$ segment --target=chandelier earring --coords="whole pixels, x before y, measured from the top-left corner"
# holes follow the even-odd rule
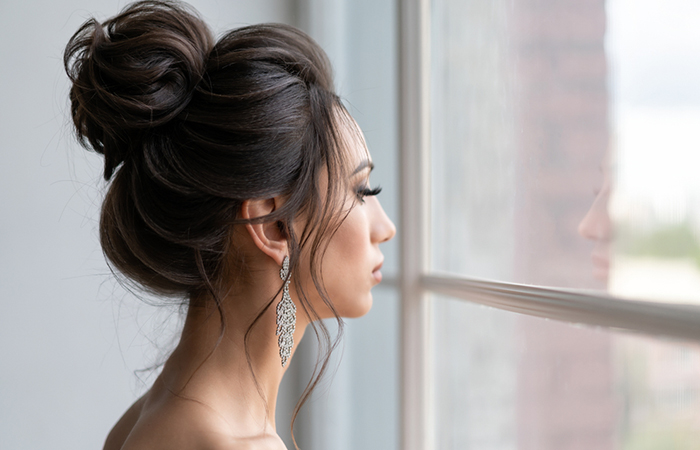
[[[280,271],[280,276],[284,283],[282,298],[277,305],[276,310],[276,321],[277,327],[276,334],[278,338],[279,351],[282,367],[285,367],[291,355],[291,351],[294,343],[293,335],[295,330],[296,320],[296,307],[290,296],[289,291],[290,276],[289,269],[289,257],[285,256],[282,267]]]

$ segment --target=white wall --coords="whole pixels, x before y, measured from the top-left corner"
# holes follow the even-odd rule
[[[168,311],[147,307],[114,284],[105,265],[97,239],[97,220],[103,185],[99,180],[102,160],[78,147],[70,133],[67,94],[68,84],[62,68],[62,50],[71,35],[91,13],[106,19],[124,6],[125,1],[83,0],[0,1],[0,303],[0,449],[100,449],[110,427],[143,387],[132,372],[150,365],[159,352],[147,339],[158,339],[163,350],[172,332],[151,329],[168,317]],[[295,2],[280,0],[233,1],[195,0],[191,1],[214,29],[221,30],[244,24],[268,21],[293,23]]]

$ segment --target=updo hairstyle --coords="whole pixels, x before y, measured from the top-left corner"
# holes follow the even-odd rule
[[[339,129],[349,117],[333,88],[330,66],[325,53],[311,38],[293,27],[277,24],[247,26],[229,32],[215,42],[211,32],[193,9],[177,1],[143,1],[131,4],[118,15],[101,23],[92,18],[82,25],[68,43],[64,56],[65,69],[72,83],[70,94],[72,120],[81,145],[104,155],[104,179],[110,182],[101,213],[100,234],[102,249],[112,266],[149,292],[193,301],[201,297],[214,300],[221,313],[221,293],[237,249],[231,233],[233,225],[246,222],[238,216],[243,200],[284,196],[284,207],[252,222],[276,222],[290,242],[291,277],[295,276],[301,248],[310,249],[312,277],[324,301],[334,310],[323,288],[318,263],[329,238],[343,219],[341,208],[334,200],[346,185],[348,167]],[[311,219],[298,237],[290,223],[301,215]],[[323,197],[319,191],[319,175],[324,167],[328,172],[328,187]],[[313,318],[315,314],[302,292],[301,305]]]
[[[236,224],[275,222],[289,242],[291,276],[299,293],[294,302],[313,320],[319,318],[298,281],[300,253],[308,250],[311,276],[316,289],[338,321],[338,333],[333,340],[323,322],[311,322],[321,349],[312,377],[292,415],[292,427],[298,413],[328,367],[330,355],[341,339],[343,325],[321,281],[320,262],[329,240],[347,215],[343,201],[348,188],[349,165],[340,127],[351,127],[349,115],[333,89],[330,65],[324,52],[311,38],[293,27],[277,24],[255,25],[232,30],[215,42],[210,30],[191,7],[181,2],[148,0],[131,4],[118,15],[101,23],[92,18],[83,24],[67,44],[63,63],[73,86],[70,91],[71,113],[77,137],[82,146],[104,155],[104,179],[110,182],[101,212],[100,239],[104,254],[121,281],[162,296],[174,298],[190,307],[214,304],[220,315],[220,339],[225,331],[223,300],[235,273],[237,282],[244,282],[247,275],[245,262],[232,236]],[[284,206],[266,216],[246,221],[239,216],[243,200],[283,196]],[[245,345],[249,366],[248,341],[252,329],[272,303],[271,297],[245,333]],[[306,219],[298,237],[291,224],[297,217]],[[319,178],[326,169],[328,185],[324,193],[319,192]]]

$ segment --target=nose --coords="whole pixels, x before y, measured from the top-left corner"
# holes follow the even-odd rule
[[[578,231],[581,236],[588,239],[600,241],[608,241],[611,237],[611,222],[607,207],[607,196],[605,192],[600,192],[596,198],[587,213],[578,226]]]
[[[388,241],[394,237],[396,233],[396,227],[386,214],[378,199],[375,198],[376,208],[371,227],[371,237],[373,242],[380,243]]]

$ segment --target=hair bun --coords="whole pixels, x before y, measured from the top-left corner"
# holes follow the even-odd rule
[[[207,26],[192,9],[181,3],[172,1],[143,1],[132,4],[115,17],[100,24],[94,19],[89,20],[76,32],[67,45],[64,56],[65,69],[73,84],[70,94],[72,116],[80,142],[105,155],[105,178],[109,179],[116,168],[139,143],[144,131],[168,123],[186,107],[205,70],[206,58],[213,45],[213,38]]]

